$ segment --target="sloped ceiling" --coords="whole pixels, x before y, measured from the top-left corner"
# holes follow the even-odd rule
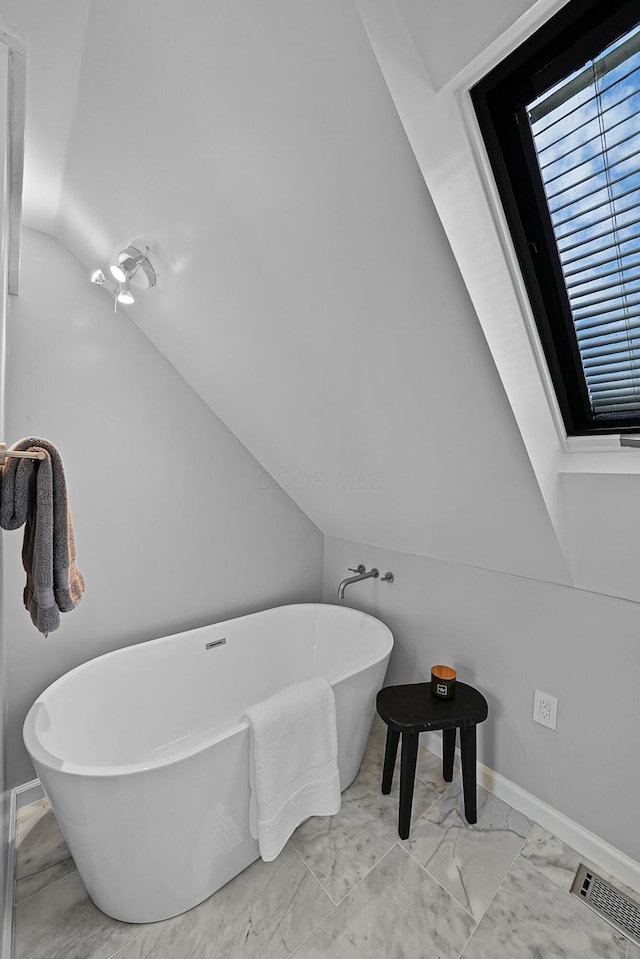
[[[264,483],[279,482],[326,534],[550,580],[566,581],[567,574],[538,486],[469,298],[354,5],[344,0],[216,0],[191,0],[183,5],[163,0],[112,0],[90,6],[56,234],[89,269],[138,235],[148,239],[160,278],[156,288],[141,296],[128,314],[265,467]],[[50,7],[45,0],[20,0],[31,10]],[[35,55],[29,70],[40,70]]]
[[[434,89],[439,90],[496,39],[533,5],[533,0],[483,0],[479,3],[468,0],[449,0],[445,3],[429,0],[391,0],[405,21],[412,39],[428,70]]]
[[[61,194],[70,129],[74,113],[89,10],[87,0],[64,0],[58,3],[48,3],[44,0],[0,0],[0,17],[4,26],[15,30],[28,44],[28,107],[26,113],[26,139],[23,214],[25,224],[43,232],[53,233]]]

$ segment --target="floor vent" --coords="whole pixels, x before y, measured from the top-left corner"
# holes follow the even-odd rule
[[[584,901],[589,907],[613,926],[640,946],[640,906],[583,864],[579,865],[571,890],[571,893]]]

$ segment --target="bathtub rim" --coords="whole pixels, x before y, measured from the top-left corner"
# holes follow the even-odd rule
[[[94,778],[113,778],[151,772],[182,761],[220,742],[249,728],[247,721],[243,720],[198,741],[179,754],[138,763],[130,763],[121,765],[95,766],[67,761],[50,752],[39,739],[36,730],[37,709],[47,694],[54,691],[72,674],[80,673],[98,661],[124,654],[128,649],[169,641],[180,635],[186,636],[211,626],[221,626],[236,621],[260,615],[271,610],[293,608],[334,608],[348,615],[353,614],[371,621],[383,628],[387,647],[381,655],[365,664],[361,669],[341,674],[330,683],[332,689],[340,683],[368,669],[375,667],[391,654],[394,644],[394,637],[389,627],[377,617],[356,608],[329,603],[293,603],[279,605],[199,626],[121,647],[96,656],[67,671],[43,690],[29,708],[23,724],[23,739],[31,760],[49,770],[67,775]]]

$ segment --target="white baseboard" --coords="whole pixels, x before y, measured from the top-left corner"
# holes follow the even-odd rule
[[[6,883],[3,907],[2,940],[0,944],[0,954],[3,959],[12,959],[13,945],[16,856],[16,825],[17,811],[15,790],[11,790],[9,794],[9,813],[6,876]]]
[[[25,806],[44,798],[44,789],[37,778],[15,788],[16,800],[18,810]]]
[[[15,884],[16,877],[17,817],[17,810],[44,797],[44,791],[38,779],[17,787],[9,792],[9,812],[7,857],[6,872],[6,884],[4,900],[1,906],[3,913],[2,934],[0,944],[0,959],[12,959],[13,949],[14,926]]]
[[[583,857],[633,889],[640,891],[640,864],[587,829],[488,767],[478,761],[477,768],[477,780],[486,790],[513,807],[573,848]],[[442,739],[439,733],[423,733],[420,738],[421,744],[437,755],[442,757]]]

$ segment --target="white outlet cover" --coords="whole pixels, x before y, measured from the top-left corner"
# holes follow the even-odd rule
[[[538,723],[547,727],[553,730],[557,729],[557,716],[558,698],[535,689],[534,697],[533,720]]]

